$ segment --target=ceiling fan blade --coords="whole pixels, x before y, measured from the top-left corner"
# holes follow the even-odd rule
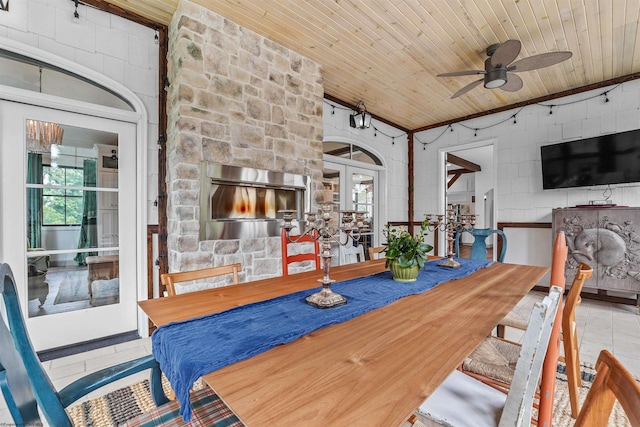
[[[559,63],[571,58],[573,52],[565,51],[559,51],[557,52],[552,52],[540,54],[528,57],[515,62],[510,66],[508,67],[508,71],[516,72],[529,71],[546,67]]]
[[[465,71],[450,72],[436,75],[436,77],[441,77],[458,76],[475,75],[480,74],[484,74],[487,72],[480,70],[463,70]]]
[[[491,56],[491,65],[494,67],[502,66],[506,67],[517,57],[520,52],[521,48],[521,42],[517,40],[508,40],[499,46]]]
[[[500,87],[500,89],[501,89],[508,92],[513,92],[517,91],[523,87],[523,82],[521,78],[517,75],[513,74],[508,74],[507,79],[507,83]]]
[[[469,91],[477,86],[482,82],[483,82],[484,78],[473,82],[465,86],[452,95],[451,98],[452,99],[456,98],[465,93]]]

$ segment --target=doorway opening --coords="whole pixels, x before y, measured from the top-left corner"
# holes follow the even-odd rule
[[[496,154],[493,140],[489,140],[440,150],[440,183],[439,212],[443,214],[448,210],[454,211],[454,215],[476,214],[475,228],[495,228],[496,224],[495,214],[496,210],[495,198],[497,182],[497,175],[495,170]],[[438,238],[439,255],[446,255],[447,242],[444,233],[439,233]],[[462,247],[461,254],[466,250],[465,245],[470,245],[474,239],[466,233],[462,233],[461,238]],[[488,242],[488,246],[492,247],[495,242]]]

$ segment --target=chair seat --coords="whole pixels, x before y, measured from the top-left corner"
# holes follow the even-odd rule
[[[494,337],[487,337],[481,343],[463,362],[462,369],[469,372],[473,373],[507,384],[512,382],[517,362],[521,349],[520,345]]]
[[[500,321],[500,325],[507,326],[523,330],[526,330],[527,324],[527,319],[523,317],[517,313],[513,311],[511,311]]]
[[[189,423],[184,422],[179,413],[179,402],[175,400],[156,408],[149,412],[141,415],[128,421],[124,426],[133,427],[178,426],[201,427],[240,427],[245,426],[217,395],[209,387],[204,387],[203,389],[192,392],[191,399],[192,413],[192,417]]]
[[[498,425],[506,401],[507,395],[461,372],[456,370],[436,390],[430,397],[426,399],[416,412],[419,420],[427,426],[441,426],[494,427]]]

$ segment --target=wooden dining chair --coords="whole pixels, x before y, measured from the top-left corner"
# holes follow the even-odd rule
[[[640,426],[640,384],[622,364],[607,350],[602,350],[596,363],[596,377],[586,397],[581,410],[573,427],[606,427],[615,401],[619,402],[633,427]]]
[[[282,228],[281,237],[282,267],[283,276],[289,275],[289,265],[292,263],[297,263],[307,261],[313,261],[315,264],[315,269],[320,269],[320,250],[319,243],[317,239],[317,233],[312,236],[310,235],[305,235],[301,237],[298,235],[291,235],[287,238],[285,230]],[[289,254],[289,245],[298,244],[303,244],[306,243],[313,243],[313,252],[301,252]]]
[[[451,427],[467,427],[472,425],[478,427],[509,427],[530,426],[533,409],[534,397],[542,370],[543,362],[551,336],[552,327],[561,299],[562,290],[554,285],[544,300],[535,304],[525,333],[520,357],[518,359],[513,380],[506,394],[458,370],[454,371],[423,403],[416,411],[417,419],[427,425],[441,425]]]
[[[384,256],[383,252],[385,252],[386,248],[385,246],[381,246],[379,247],[369,247],[368,250],[369,260],[372,260],[377,259]]]
[[[178,423],[182,418],[179,414],[179,401],[170,402],[163,391],[160,366],[152,355],[146,356],[110,367],[104,368],[75,380],[60,390],[55,389],[32,346],[26,327],[16,292],[15,279],[8,264],[0,264],[0,291],[5,310],[0,310],[0,389],[15,425],[44,425],[59,427],[72,427],[73,423],[66,410],[73,403],[104,386],[137,373],[150,370],[150,390],[152,401],[158,406],[150,412],[129,420],[126,425],[132,426],[161,425],[183,425]],[[202,423],[197,425],[239,427],[243,425],[233,413],[210,388],[207,387],[191,394],[191,405],[194,410],[193,418]]]
[[[513,378],[516,363],[521,349],[521,345],[498,337],[491,336],[486,338],[463,362],[462,369],[467,373],[484,382],[507,389]],[[567,296],[562,313],[562,326],[563,346],[565,355],[564,359],[567,371],[567,379],[572,415],[574,419],[578,413],[579,396],[578,391],[581,386],[580,366],[575,316],[575,309],[580,302],[580,294],[585,281],[592,275],[593,270],[589,265],[582,263],[579,267]]]
[[[486,228],[487,229],[470,228],[456,234],[455,239],[455,249],[456,257],[460,257],[460,240],[463,233],[468,233],[472,235],[474,239],[471,249],[470,256],[471,259],[482,260],[487,260],[487,248],[486,239],[493,234],[497,234],[501,240],[501,249],[499,254],[496,258],[498,262],[502,262],[506,254],[507,244],[506,236],[501,230]]]
[[[176,292],[175,283],[188,282],[196,280],[208,279],[214,277],[226,275],[232,275],[232,280],[231,284],[239,284],[239,272],[241,271],[242,267],[240,263],[236,263],[222,266],[184,272],[168,273],[161,274],[161,281],[166,289],[168,297],[175,296]]]

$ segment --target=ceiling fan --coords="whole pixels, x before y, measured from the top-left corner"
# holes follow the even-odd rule
[[[514,92],[523,87],[523,82],[521,78],[513,73],[534,70],[554,65],[568,59],[572,56],[572,52],[566,51],[549,52],[528,57],[512,63],[520,53],[521,47],[521,42],[517,40],[507,40],[506,42],[489,46],[486,50],[488,57],[485,61],[485,70],[468,70],[439,74],[435,77],[442,77],[461,76],[483,74],[484,77],[465,86],[452,95],[451,99],[458,97],[484,82],[484,87],[490,89],[499,88],[505,91]]]

